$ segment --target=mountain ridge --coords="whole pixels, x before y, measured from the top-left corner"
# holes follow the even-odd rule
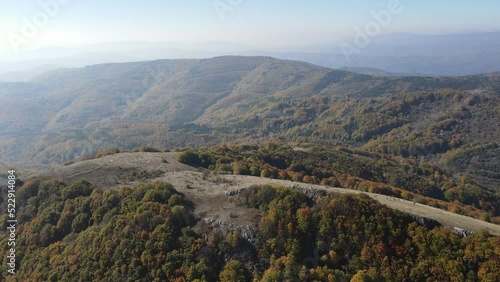
[[[188,200],[194,201],[196,209],[195,213],[203,214],[207,213],[205,209],[210,209],[217,212],[208,213],[211,217],[218,218],[222,216],[224,220],[241,225],[257,225],[257,223],[242,222],[222,214],[224,210],[218,210],[201,199],[205,197],[227,197],[227,191],[245,190],[254,185],[279,185],[285,187],[291,187],[311,194],[323,192],[347,194],[351,193],[368,195],[372,199],[379,201],[390,208],[399,210],[419,217],[433,219],[451,229],[455,227],[476,232],[484,230],[495,236],[500,236],[500,226],[495,224],[448,212],[426,205],[384,195],[350,189],[310,184],[269,178],[244,175],[219,175],[223,180],[212,181],[203,177],[204,172],[198,168],[183,164],[177,160],[181,152],[150,153],[145,152],[141,153],[121,153],[100,158],[78,162],[64,166],[58,167],[30,177],[45,180],[58,179],[69,185],[76,183],[83,180],[93,183],[97,189],[115,189],[124,185],[131,186],[138,185],[145,180],[149,182],[167,182],[176,186],[178,191],[184,194]],[[208,189],[202,189],[197,187],[211,187]]]
[[[330,69],[302,62],[286,61],[268,57],[223,56],[210,59],[165,60],[97,65],[74,69],[64,69],[46,73],[27,83],[3,83],[0,98],[9,99],[9,103],[0,104],[0,143],[2,147],[1,166],[18,165],[43,168],[90,156],[109,147],[120,147],[128,150],[147,144],[163,147],[215,145],[222,142],[241,142],[269,140],[284,142],[308,142],[332,145],[354,146],[382,153],[396,154],[406,157],[424,157],[428,161],[440,161],[443,154],[485,145],[487,159],[493,160],[496,148],[488,145],[496,142],[499,132],[493,128],[500,89],[500,73],[450,78],[418,77],[382,77]],[[486,173],[474,176],[483,180],[488,189],[496,189],[498,168],[489,167]],[[446,156],[447,166],[453,166],[457,154]],[[462,173],[468,168],[457,167],[456,171]],[[467,162],[471,164],[473,155],[467,155]],[[478,127],[484,118],[490,122]],[[471,134],[459,136],[465,129]],[[476,162],[473,166],[486,167]],[[477,131],[482,128],[488,128],[485,132]]]

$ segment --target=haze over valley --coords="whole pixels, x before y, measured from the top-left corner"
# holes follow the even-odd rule
[[[15,60],[0,60],[0,81],[27,81],[48,70],[67,67],[81,67],[95,64],[153,60],[163,58],[175,59],[194,58],[208,58],[227,55],[270,56],[281,59],[302,61],[330,68],[349,68],[355,72],[366,73],[367,69],[375,69],[380,71],[367,73],[374,74],[408,76],[459,76],[499,71],[500,65],[500,32],[433,35],[426,35],[399,33],[383,35],[375,38],[363,49],[358,49],[354,43],[345,47],[341,44],[348,44],[352,38],[307,46],[298,46],[271,48],[254,44],[227,42],[201,42],[195,43],[157,42],[113,42],[67,47],[47,47],[34,50]]]

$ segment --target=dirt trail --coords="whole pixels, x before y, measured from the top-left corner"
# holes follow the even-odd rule
[[[289,187],[293,185],[300,187],[311,189],[317,189],[326,191],[332,193],[363,193],[385,205],[391,208],[421,217],[433,219],[448,227],[455,227],[476,232],[483,230],[487,230],[491,235],[500,236],[500,225],[490,223],[469,217],[449,212],[444,210],[421,204],[405,200],[383,195],[347,189],[327,187],[318,185],[313,185],[288,181],[282,180],[270,179],[247,176],[226,176],[227,178],[236,180],[236,182],[244,183],[248,183],[248,185],[257,184],[261,185],[266,184],[275,184]]]
[[[62,166],[43,173],[37,176],[47,179],[58,178],[69,184],[82,180],[91,181],[97,188],[106,189],[113,188],[125,185],[129,186],[138,184],[144,181],[148,182],[157,180],[169,182],[195,204],[195,214],[202,218],[209,218],[243,226],[247,225],[254,226],[258,223],[259,216],[258,211],[246,208],[239,204],[238,197],[227,195],[226,191],[233,191],[252,186],[269,184],[289,187],[293,186],[309,189],[317,189],[329,192],[344,193],[363,193],[391,208],[395,209],[421,217],[433,219],[450,228],[456,227],[476,232],[484,229],[494,236],[500,236],[500,226],[472,218],[456,214],[432,207],[392,197],[353,190],[298,183],[289,181],[249,176],[224,175],[216,177],[192,167],[179,163],[177,157],[179,153],[172,152],[170,153],[123,153],[92,160],[84,161],[66,166]]]

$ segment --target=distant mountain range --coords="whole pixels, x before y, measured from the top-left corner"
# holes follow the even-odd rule
[[[365,48],[356,48],[353,37],[305,47],[272,49],[236,43],[220,42],[181,43],[171,42],[155,43],[134,41],[128,42],[112,42],[79,46],[45,48],[37,50],[19,57],[0,60],[0,81],[28,81],[45,70],[66,67],[81,67],[94,64],[140,61],[159,59],[204,58],[227,55],[268,56],[282,59],[303,61],[329,68],[348,68],[353,71],[360,70],[373,69],[405,76],[457,76],[486,73],[500,71],[500,32],[441,35],[389,34],[372,38]],[[348,57],[342,48],[346,43],[359,51]]]

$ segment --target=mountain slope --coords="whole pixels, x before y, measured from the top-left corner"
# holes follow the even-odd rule
[[[325,281],[336,279],[343,281],[360,278],[377,281],[444,280],[496,281],[499,277],[496,268],[499,252],[500,226],[417,203],[379,194],[254,176],[217,174],[177,162],[185,153],[121,153],[59,167],[19,184],[16,194],[18,206],[16,228],[16,276],[7,274],[9,258],[2,256],[0,278],[4,281],[33,280],[41,281],[94,280],[140,280],[181,281],[198,279],[204,281]],[[2,212],[1,242],[4,252],[8,254],[8,214]],[[415,269],[429,269],[429,265],[438,266],[430,271],[415,271]],[[296,152],[303,154],[314,153],[297,148]],[[215,162],[222,164],[227,160],[222,157]],[[213,150],[220,152],[225,150],[221,147]],[[242,146],[246,151],[253,146]],[[244,151],[239,157],[248,157]]]
[[[189,200],[195,204],[195,215],[206,215],[212,218],[217,218],[236,225],[258,225],[256,221],[251,217],[256,215],[250,211],[230,205],[230,199],[225,192],[246,189],[254,185],[280,185],[286,187],[294,187],[310,194],[323,191],[330,193],[363,193],[389,207],[424,218],[431,218],[452,229],[455,227],[476,232],[486,230],[496,236],[500,236],[500,226],[417,203],[384,195],[348,189],[338,188],[274,179],[244,175],[220,175],[216,177],[204,175],[207,171],[201,172],[196,168],[178,162],[179,152],[171,152],[167,153],[122,153],[55,168],[33,177],[48,180],[55,178],[61,180],[69,185],[85,180],[95,184],[96,188],[102,189],[117,188],[124,185],[131,186],[146,182],[162,181],[170,183]],[[228,210],[241,214],[236,218],[232,218]]]
[[[30,180],[19,189],[19,201],[22,207],[18,213],[15,275],[7,275],[9,257],[3,255],[0,277],[3,281],[34,280],[39,281],[95,280],[226,281],[318,281],[359,279],[380,281],[387,280],[438,280],[496,281],[499,277],[495,267],[497,260],[499,238],[482,231],[475,235],[464,238],[434,224],[427,226],[410,215],[390,209],[364,195],[315,193],[312,197],[309,193],[277,186],[251,186],[239,195],[231,196],[216,192],[223,205],[217,202],[212,203],[217,210],[230,209],[229,218],[237,220],[245,215],[240,210],[254,214],[259,226],[235,224],[222,218],[211,218],[211,214],[195,214],[196,206],[173,185],[159,181],[152,183],[114,189],[95,189],[87,180],[68,185],[56,180],[43,181]],[[8,232],[4,223],[1,230],[3,250],[7,253]],[[211,185],[205,182],[204,190],[193,187],[197,192],[211,192]],[[430,265],[438,266],[429,271],[421,271]]]
[[[259,142],[267,140],[286,142],[304,142],[361,147],[365,150],[440,163],[455,173],[457,178],[467,176],[491,191],[497,190],[500,182],[500,171],[496,158],[497,142],[500,138],[498,129],[500,78],[499,73],[452,78],[400,77],[380,77],[324,68],[301,62],[285,61],[267,57],[243,57],[229,56],[209,59],[173,60],[96,65],[78,69],[63,69],[49,72],[29,82],[1,84],[0,99],[9,103],[0,103],[0,165],[7,166],[17,165],[43,168],[90,156],[106,148],[117,147],[128,150],[148,144],[160,147],[199,146],[224,142]],[[463,159],[467,166],[457,165],[456,159]]]

